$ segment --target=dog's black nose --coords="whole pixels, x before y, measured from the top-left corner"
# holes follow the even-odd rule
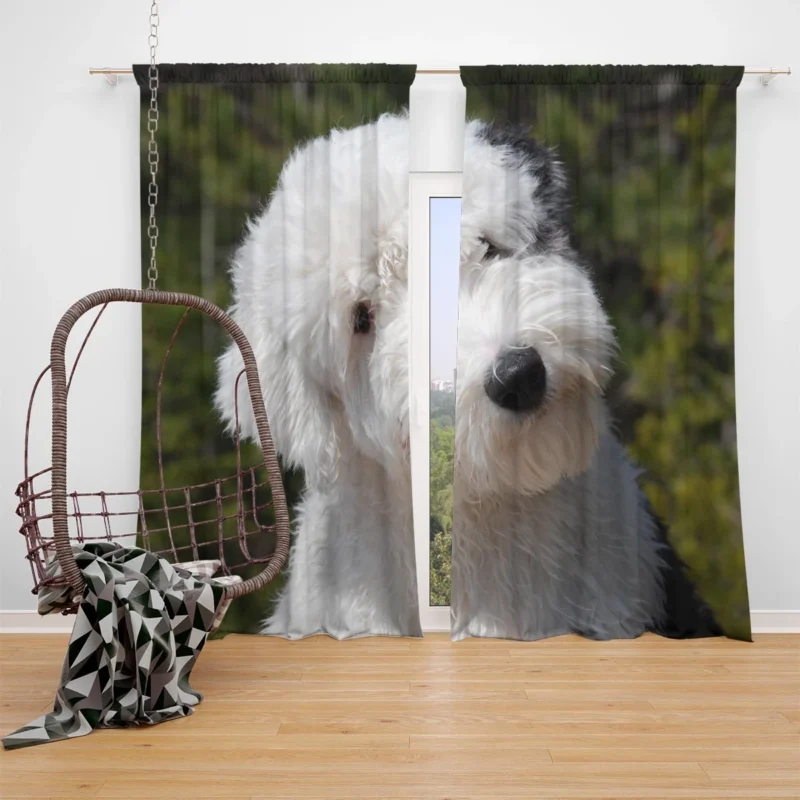
[[[503,408],[518,412],[532,411],[538,407],[545,396],[547,379],[546,368],[537,350],[532,347],[505,351],[496,360],[492,368],[487,374],[484,381],[484,389],[491,401]]]

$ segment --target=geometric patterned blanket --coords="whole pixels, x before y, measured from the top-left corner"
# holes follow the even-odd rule
[[[4,749],[12,749],[86,735],[96,728],[158,723],[190,714],[203,697],[189,686],[189,676],[210,632],[219,624],[224,609],[224,585],[239,578],[211,579],[220,563],[207,561],[175,566],[143,549],[122,547],[113,542],[101,541],[75,546],[76,561],[87,584],[71,635],[53,710],[2,739]],[[38,604],[40,614],[56,610],[70,601],[63,586],[43,588]],[[48,574],[58,575],[57,559],[49,564]]]

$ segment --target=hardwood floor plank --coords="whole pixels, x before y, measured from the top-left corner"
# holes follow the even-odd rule
[[[417,734],[410,736],[410,748],[423,748],[483,751],[492,748],[525,750],[531,748],[547,748],[553,756],[559,751],[579,749],[594,750],[606,754],[608,760],[642,760],[636,753],[627,759],[623,756],[634,751],[647,751],[670,752],[677,749],[694,748],[708,754],[713,749],[733,750],[748,749],[753,751],[768,748],[780,749],[797,755],[800,751],[800,734],[791,732],[777,734],[758,732],[744,733],[719,732],[715,734],[697,733],[692,728],[667,732],[626,733],[608,730],[603,726],[584,726],[578,730],[566,732],[562,729],[537,731],[513,735]]]
[[[792,762],[741,762],[737,763],[704,761],[699,764],[709,778],[711,785],[722,788],[735,787],[761,787],[765,786],[793,788],[800,795],[800,765],[796,759]]]
[[[718,744],[712,747],[707,745],[660,747],[627,747],[619,749],[608,747],[593,747],[589,748],[573,747],[551,748],[549,751],[555,763],[607,762],[634,762],[675,761],[679,762],[700,761],[714,763],[728,762],[765,764],[784,763],[797,765],[799,752],[798,746],[774,747],[753,746],[741,747],[724,744]]]
[[[98,796],[105,798],[134,797],[167,798],[194,793],[209,797],[286,795],[288,788],[295,799],[313,796],[422,798],[440,798],[458,794],[475,797],[531,798],[544,789],[563,791],[578,788],[586,790],[624,790],[661,789],[665,786],[696,790],[709,787],[709,778],[697,763],[672,764],[654,763],[641,766],[641,773],[634,771],[630,765],[559,765],[544,762],[519,764],[503,771],[492,770],[481,773],[458,766],[453,770],[443,770],[437,763],[396,765],[381,762],[358,764],[341,763],[337,765],[310,763],[305,769],[246,765],[216,782],[212,771],[213,761],[207,764],[206,779],[200,780],[196,769],[169,768],[155,781],[149,771],[140,769],[141,754],[137,753],[126,759],[121,751],[115,757],[116,768],[99,768],[92,777],[104,780]],[[74,781],[76,769],[67,768],[64,776],[67,781]],[[28,778],[28,785],[35,788],[38,776]]]

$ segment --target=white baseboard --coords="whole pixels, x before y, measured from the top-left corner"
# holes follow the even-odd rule
[[[751,626],[753,633],[777,633],[796,634],[800,633],[800,610],[790,611],[773,611],[766,610],[762,611],[751,611]]]
[[[35,611],[0,611],[0,633],[66,633],[71,632],[74,621],[74,615],[64,616],[57,613],[41,617]],[[773,633],[800,634],[800,610],[796,611],[751,611],[751,625],[753,633]],[[435,626],[437,627],[424,628],[425,632],[437,632],[448,631],[450,627]]]
[[[75,619],[75,615],[50,614],[45,616],[40,616],[36,611],[30,610],[20,611],[0,611],[0,633],[42,633],[47,634],[71,632]]]

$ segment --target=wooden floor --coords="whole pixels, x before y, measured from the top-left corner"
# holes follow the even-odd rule
[[[85,738],[1,753],[0,782],[2,797],[195,798],[692,798],[800,798],[800,636],[761,635],[753,645],[724,640],[675,642],[648,636],[638,640],[598,643],[567,636],[537,643],[473,640],[452,644],[441,634],[420,640],[372,639],[338,642],[322,637],[299,642],[236,635],[208,644],[191,681],[206,697],[193,716],[151,728],[97,731]],[[6,733],[50,709],[66,642],[65,636],[0,636],[0,728]]]

